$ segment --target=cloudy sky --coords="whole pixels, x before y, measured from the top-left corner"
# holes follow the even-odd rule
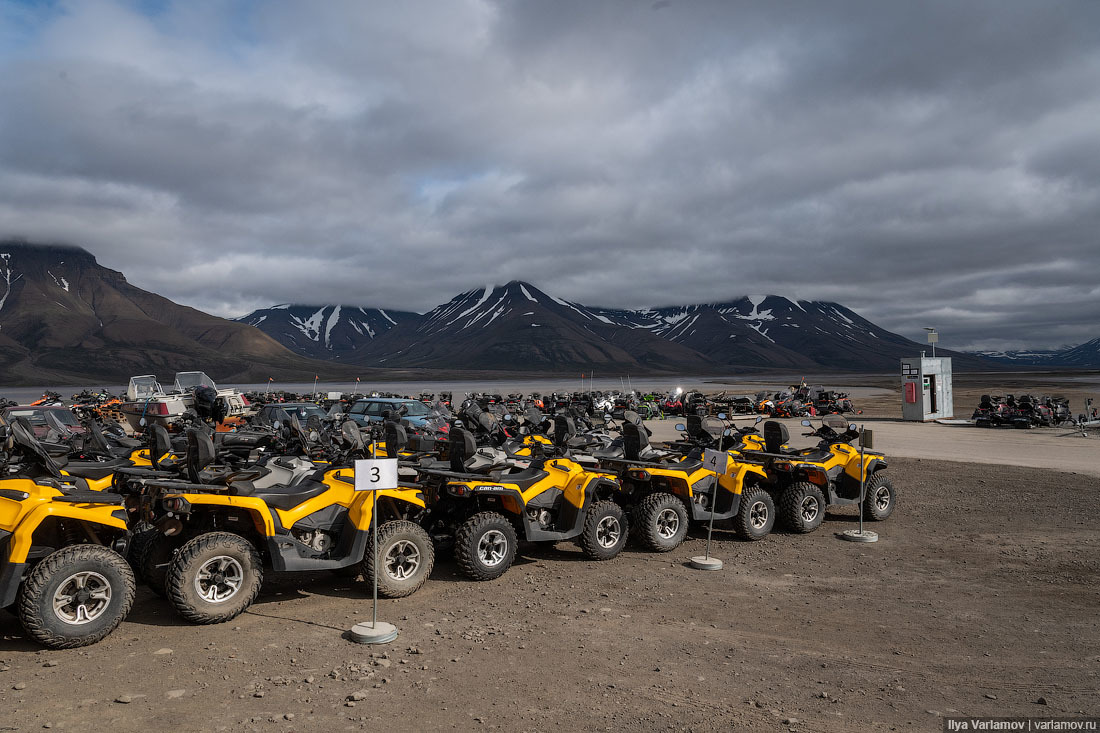
[[[715,301],[758,292],[839,301],[885,327],[923,341],[923,326],[938,326],[943,347],[1053,347],[1100,337],[1100,2],[1045,0],[735,2],[731,0],[422,1],[0,0],[0,235],[80,244],[139,286],[222,316],[281,302],[342,303],[424,311],[467,288],[525,278],[552,294],[593,305],[631,307]]]

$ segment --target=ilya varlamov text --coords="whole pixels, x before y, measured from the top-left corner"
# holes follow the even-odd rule
[[[1095,718],[1074,720],[1060,719],[1025,718],[1021,719],[1003,719],[945,718],[944,723],[944,730],[950,731],[1098,731],[1098,722]]]

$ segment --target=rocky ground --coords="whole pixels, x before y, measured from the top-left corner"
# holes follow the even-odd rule
[[[840,542],[832,533],[854,526],[852,511],[835,512],[820,531],[805,537],[778,533],[751,545],[718,530],[712,552],[727,564],[717,574],[690,570],[684,562],[703,551],[703,532],[667,556],[632,550],[607,563],[586,562],[574,546],[530,547],[503,578],[486,584],[462,580],[450,558],[441,558],[430,582],[411,598],[381,602],[380,618],[400,627],[398,641],[381,648],[354,645],[341,635],[371,613],[364,585],[326,575],[269,577],[254,608],[231,623],[198,628],[179,620],[165,601],[142,587],[130,618],[107,640],[82,650],[47,652],[23,640],[17,620],[0,613],[0,730],[363,730],[739,730],[761,731],[940,730],[942,715],[1077,715],[1100,712],[1100,532],[1096,525],[1097,482],[1093,477],[1034,469],[895,458],[889,469],[900,492],[898,512],[880,526],[881,541],[870,546]]]

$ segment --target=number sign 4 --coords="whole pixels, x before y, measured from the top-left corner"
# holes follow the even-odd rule
[[[712,471],[718,474],[724,474],[727,468],[729,456],[728,452],[714,449],[708,449],[704,451],[703,461],[705,469]]]

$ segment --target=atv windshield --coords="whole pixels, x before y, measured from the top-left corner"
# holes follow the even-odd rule
[[[8,419],[24,418],[33,426],[44,426],[49,425],[46,418],[47,414],[51,415],[63,425],[68,427],[79,426],[79,422],[69,409],[53,409],[49,410],[34,408],[24,408],[22,409],[9,409],[7,413]]]

